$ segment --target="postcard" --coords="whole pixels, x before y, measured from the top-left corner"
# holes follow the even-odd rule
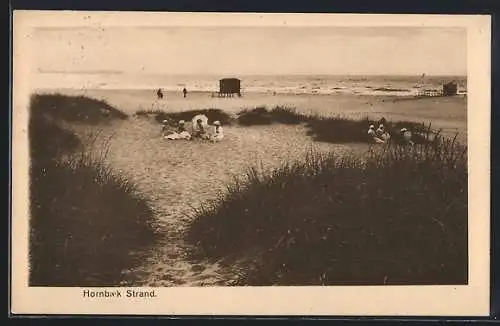
[[[15,11],[13,19],[13,53],[11,271],[12,314],[238,315],[407,316],[484,316],[489,314],[490,178],[490,56],[491,18],[484,15],[317,14],[36,11]]]

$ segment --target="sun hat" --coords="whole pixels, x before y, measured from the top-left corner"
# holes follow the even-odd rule
[[[179,123],[179,124],[183,124],[186,122],[184,120],[180,120]]]
[[[214,121],[214,125],[220,125],[220,121]]]
[[[369,126],[370,129],[374,129],[374,125],[373,124]]]
[[[168,120],[163,120],[162,123],[164,124],[168,123]]]
[[[404,132],[408,131],[408,129],[407,128],[403,128],[399,131]]]

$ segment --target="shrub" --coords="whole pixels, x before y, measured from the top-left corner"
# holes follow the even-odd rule
[[[240,278],[240,284],[256,285],[389,284],[467,284],[467,163],[465,149],[454,141],[442,140],[438,146],[418,145],[411,147],[392,145],[370,150],[364,157],[310,154],[304,160],[286,164],[269,174],[263,174],[251,168],[243,180],[235,180],[228,188],[227,196],[205,204],[198,209],[186,239],[197,247],[197,255],[214,259],[226,258],[230,264],[236,258],[256,261],[245,275]]]

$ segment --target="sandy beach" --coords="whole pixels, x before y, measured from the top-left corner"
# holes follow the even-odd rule
[[[156,90],[72,89],[51,90],[39,90],[38,93],[51,93],[56,92],[69,95],[83,95],[106,101],[126,113],[131,115],[140,109],[159,109],[169,112],[176,112],[197,109],[218,108],[230,113],[236,113],[245,108],[254,108],[258,106],[264,106],[271,108],[277,105],[283,105],[296,108],[299,112],[317,114],[328,116],[343,116],[355,118],[366,116],[377,119],[383,116],[392,120],[402,120],[431,123],[433,128],[440,129],[449,134],[459,133],[459,138],[465,141],[467,132],[467,100],[465,96],[445,97],[428,97],[420,98],[389,96],[346,95],[294,94],[248,93],[241,97],[225,98],[212,97],[209,92],[191,92],[184,99],[181,92],[166,92],[163,100],[156,100]]]

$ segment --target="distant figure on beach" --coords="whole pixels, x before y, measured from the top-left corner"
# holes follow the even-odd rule
[[[185,88],[183,88],[183,97],[186,98],[187,96],[187,89]]]
[[[221,125],[220,121],[215,121],[214,124],[214,133],[211,138],[212,143],[213,142],[216,142],[221,141],[224,137],[223,129]]]
[[[161,88],[157,90],[157,98],[159,99],[163,99],[164,96]]]

